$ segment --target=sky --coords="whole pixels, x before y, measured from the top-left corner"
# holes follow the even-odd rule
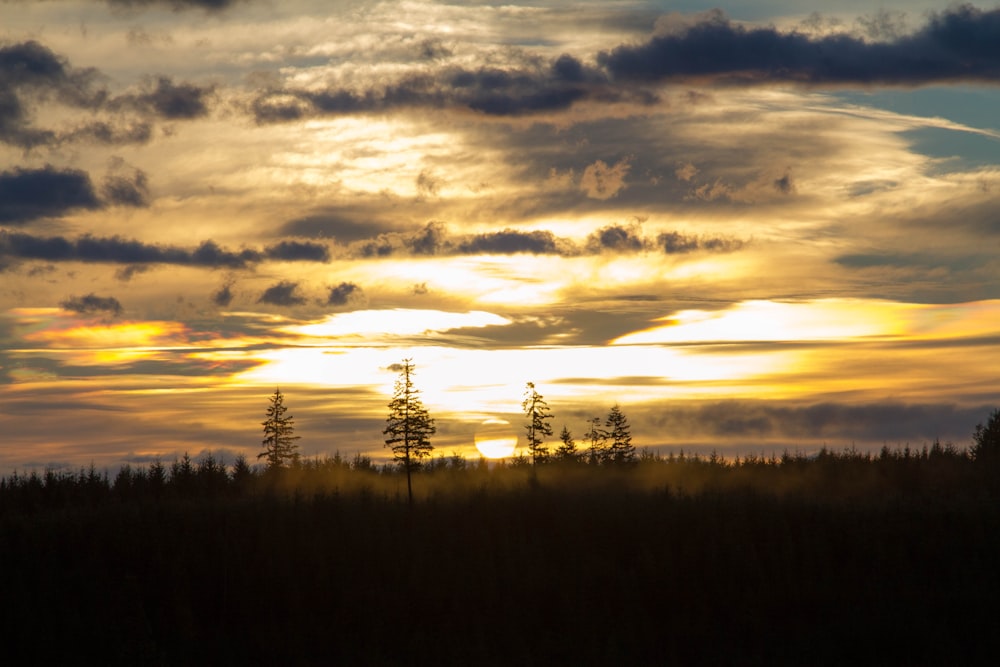
[[[506,419],[524,442],[521,400],[532,381],[562,426],[581,440],[590,420],[620,404],[638,447],[733,454],[923,446],[938,440],[966,447],[975,426],[1000,404],[1000,84],[1000,7],[936,2],[752,0],[745,2],[340,2],[323,0],[0,0],[0,471],[134,465],[204,454],[257,457],[269,395],[280,386],[306,456],[388,456],[382,431],[401,361],[413,359],[416,385],[437,426],[435,454],[477,456],[474,435]]]

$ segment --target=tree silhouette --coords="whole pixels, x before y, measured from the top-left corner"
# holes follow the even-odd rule
[[[409,504],[413,503],[411,472],[420,466],[420,459],[429,456],[433,448],[428,437],[436,432],[433,420],[419,398],[419,392],[413,384],[414,366],[411,359],[404,359],[399,377],[396,382],[393,397],[388,406],[390,410],[384,432],[386,446],[392,449],[394,458],[406,470],[408,497]]]
[[[574,462],[578,460],[579,456],[577,446],[568,428],[564,425],[559,435],[560,444],[555,451],[555,456],[557,460],[568,462]]]
[[[607,454],[610,463],[630,463],[635,461],[636,456],[634,447],[631,442],[630,425],[617,403],[611,409],[605,422],[605,426],[608,430],[606,435],[610,441]]]
[[[553,417],[543,397],[537,391],[533,382],[526,382],[525,398],[522,403],[525,415],[529,419],[526,427],[528,448],[531,455],[533,464],[543,461],[548,457],[548,448],[543,444],[545,436],[551,436],[553,432],[549,422]]]
[[[277,387],[275,393],[269,397],[270,404],[267,409],[266,420],[262,423],[264,435],[262,443],[264,451],[258,454],[257,459],[264,458],[269,470],[275,470],[283,467],[298,460],[298,445],[294,442],[300,438],[294,435],[294,420],[290,415],[286,416],[287,408],[284,404],[284,396]]]
[[[589,428],[585,436],[586,440],[589,445],[587,457],[590,464],[595,465],[600,464],[605,462],[607,455],[606,449],[607,433],[600,426],[601,421],[599,417],[592,417],[588,422]]]
[[[1000,409],[994,409],[985,426],[981,423],[976,426],[973,436],[974,443],[970,453],[977,462],[993,465],[1000,463]]]

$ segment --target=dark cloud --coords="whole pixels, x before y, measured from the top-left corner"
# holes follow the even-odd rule
[[[356,242],[351,247],[351,252],[362,257],[383,257],[400,254],[419,255],[425,256],[455,254],[455,242],[451,237],[444,222],[431,221],[418,230],[410,232],[392,232],[380,234],[376,237]]]
[[[543,254],[556,254],[558,250],[558,240],[550,231],[538,230],[527,232],[507,229],[498,232],[479,234],[460,242],[457,246],[458,252],[465,254],[513,254],[520,253]]]
[[[78,126],[61,134],[57,138],[54,134],[52,144],[64,141],[81,141],[111,145],[144,144],[151,139],[153,132],[153,125],[146,121],[134,119],[126,119],[117,121],[103,120],[92,121]]]
[[[590,235],[587,240],[586,247],[591,252],[600,252],[604,250],[611,250],[619,252],[639,252],[647,247],[646,241],[641,235],[641,231],[638,225],[626,227],[619,225],[609,225],[598,230]]]
[[[212,300],[217,306],[224,307],[228,307],[234,298],[232,288],[235,283],[230,279],[225,282],[212,296]]]
[[[449,244],[447,238],[447,230],[443,223],[432,221],[427,224],[424,229],[406,238],[406,243],[413,254],[422,255],[434,255],[445,250]]]
[[[283,241],[266,248],[265,253],[266,257],[273,260],[290,261],[303,261],[326,262],[330,260],[330,252],[328,246],[320,243],[296,241]]]
[[[712,252],[732,252],[742,248],[747,242],[733,238],[688,236],[675,231],[662,233],[657,236],[656,245],[668,254],[682,254],[700,250]]]
[[[776,191],[782,194],[792,194],[795,190],[795,185],[792,179],[791,174],[786,172],[783,176],[773,181],[773,185]]]
[[[235,5],[247,2],[249,0],[104,0],[113,7],[142,8],[159,6],[168,7],[176,11],[191,9],[201,9],[207,11],[219,11],[227,9]]]
[[[396,232],[381,234],[374,238],[356,242],[348,248],[351,254],[362,257],[382,257],[394,255],[429,255],[512,254],[525,253],[570,256],[608,252],[629,253],[660,249],[669,254],[699,251],[726,252],[738,250],[745,245],[744,241],[729,238],[685,236],[677,232],[662,233],[654,240],[643,235],[639,224],[625,226],[614,224],[601,228],[589,236],[582,247],[570,239],[558,237],[548,230],[521,231],[510,229],[473,235],[452,235],[443,223],[434,221],[416,231],[408,233]]]
[[[598,63],[617,81],[644,81],[710,79],[733,83],[799,82],[809,84],[857,85],[880,84],[917,85],[949,81],[1000,81],[1000,10],[983,11],[968,4],[930,15],[927,23],[915,32],[886,41],[870,41],[844,34],[813,37],[797,32],[783,32],[773,27],[747,28],[732,22],[719,11],[712,12],[682,30],[656,36],[641,45],[624,45],[598,55]],[[877,26],[881,35],[897,33]]]
[[[975,255],[964,254],[953,256],[944,253],[937,255],[925,253],[873,252],[866,253],[843,254],[833,259],[836,264],[853,269],[887,268],[896,269],[918,269],[924,271],[939,269],[946,269],[950,271],[967,271],[990,265],[995,261],[994,256],[989,254]]]
[[[568,55],[563,55],[552,62],[525,69],[504,69],[497,67],[470,69],[450,67],[434,73],[410,75],[370,90],[353,90],[342,88],[319,90],[280,89],[272,87],[259,91],[250,107],[258,123],[281,122],[322,115],[339,115],[382,111],[395,108],[462,108],[493,116],[515,116],[541,112],[564,110],[607,84],[604,75]]]
[[[674,254],[691,252],[696,250],[701,246],[697,237],[684,235],[675,231],[671,232],[661,233],[657,238],[657,244],[668,254]]]
[[[83,314],[108,313],[115,316],[120,315],[123,309],[119,301],[113,297],[99,297],[92,293],[81,297],[72,296],[59,304],[63,309]]]
[[[141,93],[121,96],[114,99],[110,106],[114,108],[132,107],[143,112],[152,114],[168,120],[179,120],[199,118],[208,114],[207,101],[215,89],[211,86],[201,87],[187,83],[176,84],[170,77],[158,77],[155,82],[148,85]]]
[[[305,299],[296,293],[298,286],[298,282],[282,281],[266,289],[259,298],[257,302],[281,306],[290,306],[299,305],[305,303]]]
[[[332,238],[343,243],[348,243],[370,238],[374,235],[390,232],[398,229],[399,225],[377,218],[378,210],[375,206],[368,208],[332,207],[318,211],[311,215],[289,221],[281,227],[281,233],[289,235],[316,238]]]
[[[28,148],[56,141],[56,136],[53,132],[32,127],[32,107],[51,98],[69,106],[94,108],[102,103],[107,93],[94,88],[98,73],[91,69],[72,69],[67,61],[36,41],[30,40],[20,43],[0,46],[0,142]]]
[[[152,268],[148,265],[129,265],[118,269],[115,273],[115,278],[123,282],[128,282],[136,275],[148,272]]]
[[[145,207],[149,205],[149,196],[148,177],[144,171],[136,168],[130,168],[122,160],[115,160],[111,171],[105,179],[102,189],[102,195],[105,201],[115,205],[137,207]]]
[[[285,261],[320,261],[324,248],[291,242],[286,246],[278,244],[263,251],[246,248],[236,251],[226,249],[211,240],[205,241],[192,250],[173,246],[158,245],[120,237],[98,237],[86,235],[73,239],[60,236],[44,237],[18,232],[0,230],[0,258],[52,261],[75,261],[93,263],[122,263],[131,265],[154,264],[186,265],[213,268],[242,268],[265,259],[281,259]]]
[[[982,407],[962,407],[952,404],[924,404],[880,403],[857,405],[826,402],[802,405],[773,402],[726,401],[684,407],[670,406],[650,415],[651,424],[664,431],[684,436],[709,436],[715,438],[752,438],[827,439],[832,443],[846,443],[855,440],[870,443],[886,442],[890,445],[927,442],[937,437],[946,438],[966,437],[970,426],[985,412]]]
[[[327,304],[334,306],[344,306],[350,303],[364,302],[364,293],[360,286],[354,283],[348,282],[343,282],[336,286],[330,289]]]
[[[201,243],[190,255],[190,263],[201,266],[226,266],[236,268],[242,267],[249,263],[261,261],[262,257],[260,252],[250,249],[244,249],[238,252],[227,251],[213,241],[209,240]]]
[[[1000,81],[1000,10],[983,11],[967,4],[929,15],[927,22],[915,32],[903,34],[894,17],[879,17],[860,23],[868,38],[843,33],[812,36],[802,32],[782,31],[774,27],[745,27],[729,20],[720,10],[710,12],[680,29],[657,35],[638,45],[627,44],[596,54],[597,68],[566,53],[550,61],[526,62],[508,69],[495,66],[431,68],[365,88],[302,89],[270,85],[258,91],[250,106],[257,123],[283,122],[318,116],[381,112],[396,108],[465,109],[491,116],[505,117],[562,111],[583,100],[607,103],[626,101],[641,104],[658,104],[659,97],[644,86],[664,81],[712,81],[748,85],[772,82],[789,82],[816,85],[865,85],[876,84],[919,85],[951,81]]]
[[[26,223],[39,218],[54,217],[76,209],[95,209],[101,207],[90,178],[86,172],[70,169],[58,169],[48,165],[40,169],[28,169],[16,168],[10,171],[0,172],[0,223],[16,225]]]
[[[112,145],[146,143],[153,134],[150,119],[183,120],[204,117],[208,112],[208,102],[214,91],[214,87],[175,82],[169,77],[160,77],[148,83],[141,92],[112,96],[102,84],[102,74],[94,68],[79,68],[71,66],[68,60],[36,41],[30,41],[0,46],[0,142],[30,149],[42,145],[57,145],[69,141],[88,141]],[[107,112],[73,127],[55,130],[36,127],[34,109],[54,104],[95,112]]]

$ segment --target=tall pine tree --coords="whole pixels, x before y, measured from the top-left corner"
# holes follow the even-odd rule
[[[266,414],[266,420],[262,423],[264,435],[262,443],[264,451],[258,454],[258,460],[264,458],[269,470],[275,470],[286,466],[298,460],[298,446],[295,441],[301,437],[294,435],[294,421],[291,415],[285,415],[288,409],[284,403],[284,396],[277,387],[275,393],[268,398],[270,402]]]
[[[549,422],[553,417],[542,395],[537,392],[534,383],[527,381],[524,399],[522,405],[525,415],[529,419],[526,425],[528,449],[531,455],[533,464],[543,461],[548,457],[548,448],[544,444],[544,436],[551,436],[553,432]]]
[[[433,448],[428,437],[437,432],[432,419],[420,399],[418,390],[413,384],[414,366],[411,359],[405,359],[400,370],[400,375],[396,382],[393,397],[388,406],[389,410],[386,427],[383,432],[385,436],[385,446],[392,449],[394,459],[400,463],[406,473],[407,479],[408,501],[412,504],[413,498],[411,472],[420,466],[420,459],[429,456]]]

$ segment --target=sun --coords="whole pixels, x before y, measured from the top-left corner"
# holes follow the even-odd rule
[[[475,444],[480,453],[485,457],[491,459],[505,458],[512,455],[518,444],[518,439],[509,422],[503,419],[491,418],[484,421],[477,430],[475,436]]]

